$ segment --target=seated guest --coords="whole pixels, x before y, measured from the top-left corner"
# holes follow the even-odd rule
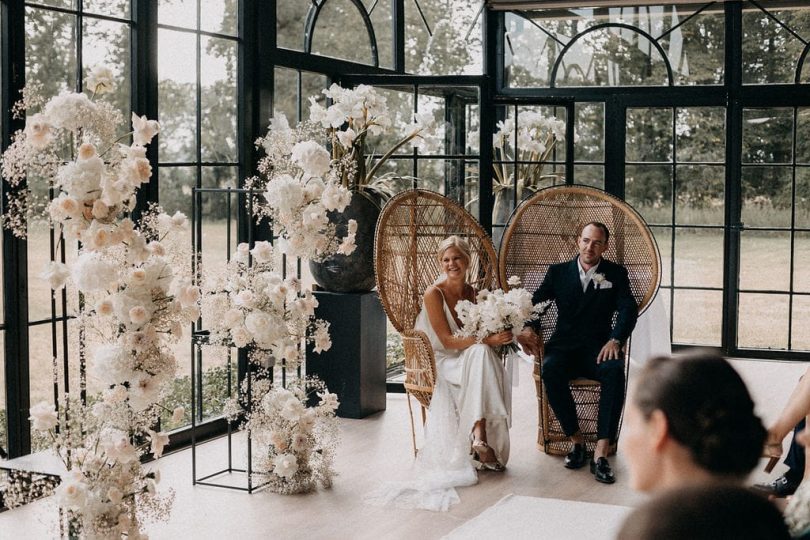
[[[777,508],[761,495],[737,486],[724,485],[720,486],[692,486],[669,490],[633,511],[626,519],[616,538],[620,540],[767,540],[790,539],[788,529]]]
[[[766,467],[766,472],[771,472],[782,453],[782,442],[790,431],[801,431],[800,426],[810,412],[810,379],[809,372],[802,377],[789,398],[788,402],[780,415],[768,430],[768,436],[765,446],[764,455],[770,459]],[[802,462],[804,456],[802,453]]]
[[[690,485],[742,481],[758,463],[766,433],[761,421],[754,413],[754,404],[742,379],[727,361],[714,353],[703,352],[684,356],[652,358],[645,364],[634,383],[634,389],[627,405],[623,446],[628,458],[632,486],[641,491],[649,492]]]
[[[580,430],[574,402],[569,385],[571,379],[585,377],[599,381],[601,386],[597,423],[597,444],[589,467],[598,482],[612,483],[616,480],[607,459],[611,444],[615,443],[624,403],[625,377],[623,346],[634,328],[638,314],[638,307],[631,292],[627,268],[601,257],[608,248],[610,232],[602,222],[591,222],[584,226],[577,239],[578,255],[570,261],[550,266],[539,288],[535,291],[532,302],[536,304],[548,300],[554,300],[558,312],[556,328],[545,346],[543,354],[542,377],[548,401],[565,433],[573,443],[573,448],[565,460],[565,467],[573,470],[587,464],[584,437]],[[539,321],[534,329],[526,327],[517,338],[526,353],[540,357]]]
[[[797,435],[805,429],[806,422],[803,418],[796,426],[793,431],[793,435],[783,463],[789,468],[784,474],[769,482],[755,484],[753,488],[768,495],[779,498],[790,496],[795,492],[805,475],[806,462],[805,457],[805,448],[797,442]],[[766,444],[766,457],[774,457],[767,455],[768,449]],[[776,446],[772,446],[771,449],[776,449]],[[779,451],[781,454],[781,444]]]

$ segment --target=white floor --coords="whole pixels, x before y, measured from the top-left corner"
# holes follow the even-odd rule
[[[629,506],[637,505],[644,498],[630,489],[627,479],[627,468],[621,449],[613,462],[619,480],[612,487],[596,483],[587,470],[569,471],[563,468],[561,459],[544,455],[535,448],[537,410],[529,365],[521,366],[521,385],[515,391],[511,462],[505,474],[482,473],[478,485],[459,490],[462,501],[445,514],[370,507],[362,503],[362,495],[385,479],[402,479],[408,477],[412,456],[405,395],[389,394],[387,410],[364,420],[341,420],[342,439],[335,467],[340,473],[331,489],[300,496],[283,496],[262,492],[250,495],[236,491],[191,485],[191,455],[188,449],[165,457],[158,462],[162,476],[161,489],[174,488],[176,497],[171,518],[168,522],[149,525],[148,532],[152,539],[206,538],[361,539],[394,538],[425,540],[442,537],[510,494]],[[747,382],[766,422],[779,412],[795,382],[808,366],[792,363],[737,360],[735,364]],[[39,539],[53,536],[52,522],[54,511],[49,500],[0,514],[0,539]],[[223,466],[226,455],[222,439],[204,445],[199,455],[201,471]],[[750,480],[758,481],[768,477],[758,470]],[[526,515],[525,520],[543,520],[541,515]]]

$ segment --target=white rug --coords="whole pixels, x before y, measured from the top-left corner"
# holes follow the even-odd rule
[[[450,540],[499,538],[547,540],[570,540],[610,539],[614,538],[631,507],[555,499],[512,495],[508,495],[497,503],[449,533],[443,538]]]

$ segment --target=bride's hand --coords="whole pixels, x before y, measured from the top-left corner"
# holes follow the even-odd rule
[[[513,339],[513,335],[510,329],[502,332],[494,334],[491,334],[481,342],[487,345],[492,346],[504,345],[510,343]]]

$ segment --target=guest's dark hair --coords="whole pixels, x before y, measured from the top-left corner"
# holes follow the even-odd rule
[[[693,486],[669,491],[639,507],[626,518],[615,540],[714,540],[718,539],[753,540],[786,540],[790,538],[787,527],[777,507],[762,496],[742,487],[730,486]]]
[[[610,237],[610,233],[608,227],[604,223],[597,221],[591,221],[582,226],[579,232],[579,236],[582,236],[582,231],[589,226],[593,226],[600,229],[604,232],[605,238],[605,242],[607,243]]]
[[[714,474],[733,476],[745,476],[757,465],[767,433],[759,417],[754,414],[754,404],[744,383],[732,366],[722,357],[710,352],[700,353],[675,357],[659,357],[651,359],[643,368],[635,386],[634,403],[648,419],[654,410],[660,410],[667,417],[669,434],[689,450],[696,464]]]

